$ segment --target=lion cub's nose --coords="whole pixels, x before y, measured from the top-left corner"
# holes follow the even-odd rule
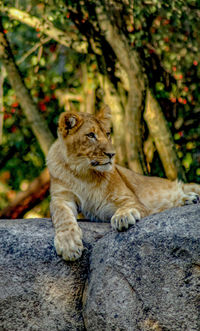
[[[114,158],[115,153],[109,153],[105,152],[103,153],[111,159],[113,156]]]

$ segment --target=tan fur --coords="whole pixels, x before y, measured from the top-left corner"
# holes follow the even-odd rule
[[[114,164],[114,151],[109,134],[110,128],[110,112],[108,108],[105,108],[96,116],[84,113],[66,112],[61,114],[58,127],[58,138],[51,148],[48,155],[47,162],[51,178],[51,199],[50,208],[55,229],[55,245],[57,253],[62,256],[66,260],[74,260],[80,257],[83,249],[81,228],[80,230],[76,219],[79,211],[88,218],[93,219],[98,219],[104,221],[111,220],[111,226],[115,229],[120,231],[129,227],[142,217],[168,209],[172,207],[180,206],[189,203],[198,203],[198,198],[196,193],[200,194],[200,186],[196,184],[184,184],[177,181],[172,181],[155,177],[145,177],[118,165]]]

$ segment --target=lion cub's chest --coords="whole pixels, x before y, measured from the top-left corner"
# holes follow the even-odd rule
[[[80,211],[82,212],[84,216],[93,220],[98,220],[107,221],[111,218],[115,211],[115,207],[109,200],[106,195],[108,183],[101,183],[98,185],[92,182],[89,183],[83,182],[75,178],[73,178],[68,187],[73,193],[76,196]]]

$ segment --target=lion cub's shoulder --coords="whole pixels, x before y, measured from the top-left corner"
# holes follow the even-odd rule
[[[52,176],[55,178],[60,178],[61,174],[66,170],[64,159],[62,153],[59,139],[57,139],[53,144],[50,149],[46,160],[47,166],[49,170],[50,174],[50,176]]]

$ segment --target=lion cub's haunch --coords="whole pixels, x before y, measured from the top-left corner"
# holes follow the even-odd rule
[[[80,210],[87,218],[94,219],[99,219],[103,221],[111,220],[111,226],[116,230],[128,229],[129,225],[134,225],[141,217],[173,207],[191,203],[197,203],[199,199],[196,193],[200,193],[200,189],[198,185],[194,184],[185,184],[155,177],[146,177],[135,173],[114,163],[115,152],[111,141],[110,132],[110,110],[106,107],[101,110],[97,116],[85,113],[65,112],[60,115],[58,127],[58,138],[51,148],[48,155],[47,162],[51,178],[51,199],[50,208],[55,229],[55,245],[57,253],[62,256],[66,260],[76,260],[81,256],[83,248],[81,230],[78,225],[76,218]]]

